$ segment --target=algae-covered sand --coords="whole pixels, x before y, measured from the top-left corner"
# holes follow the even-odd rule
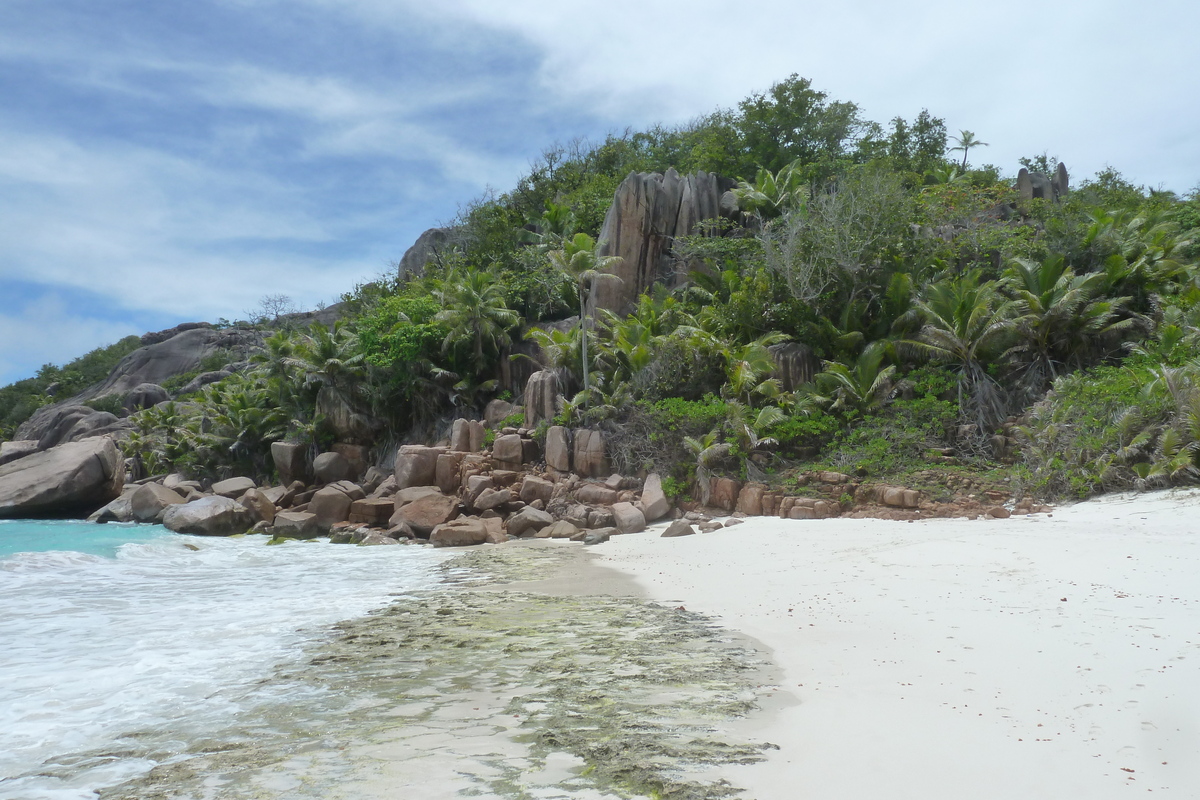
[[[102,794],[106,798],[340,798],[469,796],[507,798],[709,798],[739,796],[740,791],[712,774],[717,765],[759,761],[770,744],[736,736],[734,720],[751,713],[770,692],[769,668],[751,643],[715,627],[701,615],[630,596],[630,585],[604,595],[587,593],[614,578],[586,565],[589,555],[576,545],[542,543],[532,546],[476,549],[446,564],[447,588],[403,597],[375,614],[340,625],[300,671],[264,677],[264,685],[294,687],[294,702],[267,701],[212,740],[188,743],[186,754],[156,768],[147,776]]]

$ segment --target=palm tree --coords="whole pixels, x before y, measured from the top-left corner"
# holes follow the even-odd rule
[[[590,364],[587,351],[588,335],[588,302],[596,285],[604,281],[621,281],[620,277],[606,272],[622,260],[618,256],[600,256],[596,254],[597,243],[586,233],[578,233],[569,239],[564,240],[562,249],[552,251],[548,254],[552,265],[576,287],[580,317],[584,391],[590,388],[589,374]]]
[[[774,399],[783,391],[780,381],[772,376],[776,369],[776,364],[768,346],[787,340],[787,335],[775,333],[765,335],[745,345],[724,348],[722,354],[726,363],[726,388],[731,398],[747,404],[752,404],[752,397]]]
[[[294,355],[284,361],[289,366],[299,368],[305,375],[304,383],[308,388],[324,389],[347,398],[354,394],[366,371],[365,357],[359,352],[357,336],[339,320],[331,329],[318,322],[312,325],[309,332],[294,349]]]
[[[1075,275],[1060,254],[1038,262],[1016,257],[1005,274],[1004,285],[1017,300],[1014,330],[1019,342],[1008,350],[1007,355],[1022,365],[1023,381],[1031,397],[1039,397],[1064,368],[1082,368],[1092,353],[1135,324],[1135,319],[1117,317],[1128,298],[1101,298],[1106,282],[1104,274]]]
[[[683,437],[683,445],[696,459],[695,472],[697,484],[700,491],[700,503],[707,506],[711,498],[711,481],[713,468],[729,457],[733,448],[732,444],[719,442],[719,430],[713,430],[698,439],[688,436]]]
[[[470,343],[472,361],[477,375],[481,375],[487,366],[486,349],[498,350],[512,342],[508,331],[520,322],[519,314],[507,306],[498,272],[494,268],[487,270],[456,270],[447,277],[437,294],[443,308],[432,320],[444,326],[448,331],[443,343],[443,352],[462,342]]]
[[[968,130],[960,130],[959,136],[951,138],[958,144],[954,147],[950,148],[951,152],[958,151],[962,151],[963,156],[960,169],[965,170],[966,166],[968,153],[971,148],[989,146],[989,143],[983,142],[977,139],[974,133]]]
[[[877,341],[868,345],[852,364],[826,361],[824,370],[815,377],[816,387],[823,396],[817,400],[828,404],[831,410],[842,410],[848,408],[863,411],[881,406],[889,399],[893,391],[892,377],[896,369],[895,365],[882,366],[888,350],[887,342]]]
[[[802,171],[799,160],[784,166],[775,174],[760,166],[753,183],[741,178],[733,192],[738,201],[739,209],[748,214],[754,214],[764,220],[782,216],[789,208],[797,205],[803,201],[807,188],[802,182]]]
[[[1000,347],[1013,329],[1014,304],[1001,298],[995,281],[981,283],[979,271],[971,271],[957,278],[936,283],[929,287],[924,298],[916,300],[914,304],[924,321],[916,339],[900,342],[902,346],[928,358],[946,363],[958,373],[959,406],[963,413],[984,431],[993,429],[1004,417],[1003,392],[994,378],[986,372],[985,354]]]

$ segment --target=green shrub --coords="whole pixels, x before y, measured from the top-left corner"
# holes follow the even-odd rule
[[[950,432],[958,419],[958,407],[956,403],[927,396],[910,400],[898,400],[876,412],[850,421],[848,428],[834,438],[822,454],[821,461],[840,471],[853,471],[877,477],[902,474],[925,465],[925,455],[930,449],[947,446]]]

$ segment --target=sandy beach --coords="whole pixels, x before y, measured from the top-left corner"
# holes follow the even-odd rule
[[[713,533],[662,539],[664,524],[593,547],[543,539],[465,549],[444,565],[448,583],[339,626],[337,635],[311,653],[305,670],[271,678],[309,700],[263,706],[193,756],[155,769],[151,775],[103,794],[106,799],[255,798],[529,797],[616,800],[621,797],[726,797],[731,786],[758,800],[1010,800],[1020,798],[1200,797],[1200,491],[1108,497],[1035,516],[980,521],[784,520],[756,517]]]
[[[617,537],[596,551],[596,563],[630,574],[653,600],[699,612],[762,643],[781,672],[778,706],[746,720],[754,737],[780,745],[763,764],[723,768],[729,781],[760,800],[800,797],[810,800],[1115,797],[1146,793],[1183,799],[1200,795],[1200,491],[1111,496],[1040,515],[1002,520],[933,520],[910,523],[867,520],[786,521],[759,518],[710,534],[665,539],[651,534]]]

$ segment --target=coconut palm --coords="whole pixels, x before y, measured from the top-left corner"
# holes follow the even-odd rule
[[[587,351],[589,322],[588,305],[595,287],[602,282],[621,282],[620,277],[607,272],[621,262],[620,256],[601,256],[596,253],[597,242],[585,233],[578,233],[562,242],[563,248],[548,253],[552,266],[576,286],[580,317],[579,326],[583,333],[581,337],[584,391],[590,388],[589,374],[591,367]]]
[[[740,210],[746,213],[757,215],[761,220],[772,219],[783,215],[785,211],[803,202],[807,189],[802,180],[802,171],[799,160],[784,166],[775,174],[760,166],[753,183],[740,178],[737,187],[733,189]]]
[[[913,305],[924,321],[915,339],[904,340],[900,343],[903,348],[933,360],[945,363],[958,373],[958,398],[961,411],[983,430],[991,430],[1004,418],[1005,406],[1003,390],[985,368],[989,352],[1000,350],[1013,330],[1014,303],[1001,297],[996,282],[980,282],[979,271],[971,271],[957,278],[933,284]]]
[[[499,273],[494,268],[487,270],[454,270],[443,282],[437,294],[443,308],[432,320],[448,329],[442,348],[446,352],[460,343],[469,343],[472,364],[478,376],[488,367],[487,350],[496,352],[511,343],[510,330],[520,322],[519,314],[507,306]]]
[[[1013,331],[1019,341],[1005,354],[1019,364],[1025,389],[1033,397],[1039,396],[1064,369],[1083,368],[1091,355],[1114,343],[1120,335],[1135,325],[1136,320],[1119,314],[1129,298],[1101,298],[1107,282],[1103,274],[1076,275],[1059,254],[1038,262],[1016,257],[1004,275],[1004,284],[1017,301]]]
[[[968,130],[960,130],[959,136],[951,138],[957,143],[955,147],[950,148],[950,152],[961,151],[964,155],[959,169],[966,170],[968,151],[973,148],[989,146],[989,143],[983,142],[977,139],[974,133]]]
[[[868,345],[852,364],[825,361],[825,369],[815,377],[816,388],[819,395],[818,401],[837,411],[848,409],[863,411],[879,407],[892,397],[894,388],[892,377],[896,369],[895,365],[884,366],[888,348],[886,343],[878,341]]]

